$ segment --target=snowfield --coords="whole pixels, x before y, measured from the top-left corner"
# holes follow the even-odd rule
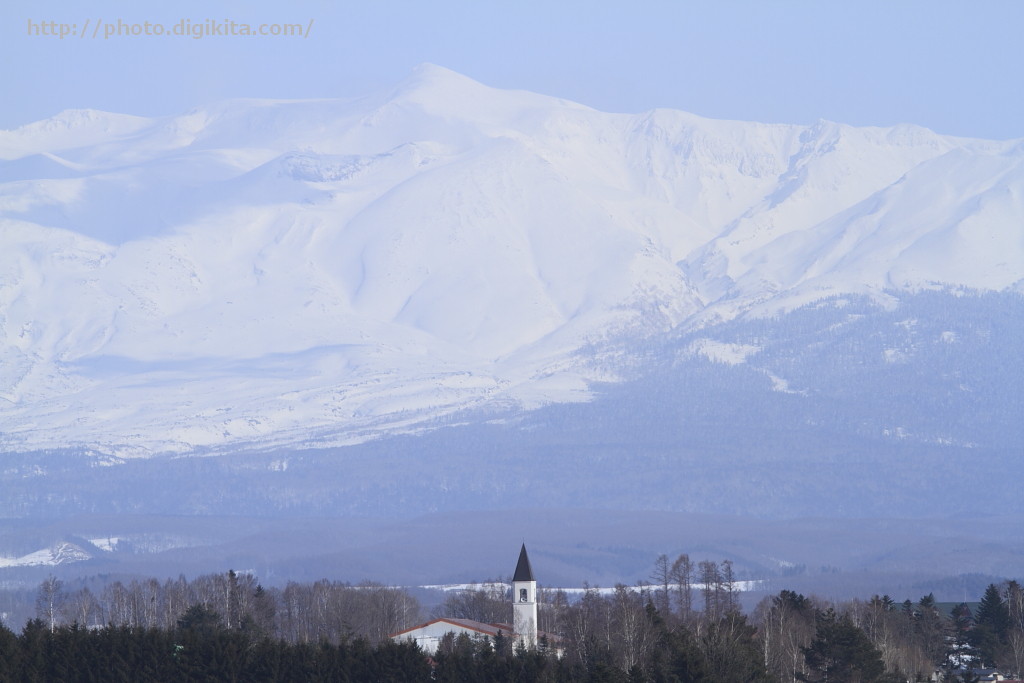
[[[360,442],[382,434],[414,431],[470,406],[525,406],[587,399],[591,382],[615,380],[629,359],[600,353],[608,343],[627,350],[666,330],[747,316],[769,316],[831,295],[957,287],[1024,292],[1024,142],[957,139],[912,126],[856,128],[823,121],[809,127],[709,120],[674,110],[612,115],[546,96],[492,89],[439,67],[424,65],[397,87],[356,100],[227,101],[157,120],[95,111],[69,111],[0,135],[0,450],[11,452],[72,446],[124,458],[288,445],[321,446]],[[690,351],[727,364],[744,363],[758,348],[707,341]]]
[[[51,547],[43,549],[15,558],[0,557],[0,568],[42,566],[55,566],[79,562],[91,559],[91,555],[76,545],[68,542],[58,542]]]

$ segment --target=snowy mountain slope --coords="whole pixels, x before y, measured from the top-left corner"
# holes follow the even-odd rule
[[[678,329],[652,337],[636,353],[643,359],[625,381],[595,384],[592,401],[552,404],[527,412],[490,403],[429,424],[430,432],[373,439],[361,444],[322,448],[330,440],[309,430],[280,435],[282,446],[209,458],[84,458],[71,451],[26,453],[3,460],[0,481],[0,518],[30,518],[80,514],[314,516],[320,515],[406,518],[437,511],[550,509],[623,510],[674,510],[772,518],[901,516],[912,519],[1024,514],[1018,483],[1024,478],[1021,370],[1024,366],[1024,298],[1013,292],[968,294],[931,291],[892,294],[886,309],[867,296],[846,295],[821,301],[770,319],[747,317],[695,330]],[[360,400],[391,419],[416,417],[394,412],[428,395],[424,383],[399,383],[398,373],[391,383],[348,388],[349,406]],[[227,427],[244,436],[238,410],[222,409],[244,394],[227,372],[217,376],[226,389],[218,415]],[[445,391],[470,390],[480,376],[450,376]],[[369,410],[351,418],[382,432]],[[276,368],[287,374],[297,364],[286,356]],[[5,549],[15,558],[42,545]],[[107,526],[95,532],[122,537],[124,530]],[[308,400],[312,390],[292,400]]]
[[[920,128],[861,129],[825,122],[808,127],[707,120],[664,109],[640,115],[606,114],[550,97],[495,90],[429,64],[393,89],[351,101],[228,101],[162,120],[74,110],[0,135],[0,423],[4,450],[76,446],[129,455],[304,443],[350,443],[384,432],[408,429],[471,405],[527,405],[585,398],[589,381],[614,378],[631,363],[627,349],[677,326],[780,311],[831,294],[954,286],[1021,290],[1024,276],[1023,144],[948,138]],[[628,353],[610,357],[600,349],[611,340]]]
[[[0,557],[0,568],[32,566],[54,566],[89,560],[92,556],[86,551],[77,545],[66,542],[59,542],[48,548],[36,551],[17,558]]]

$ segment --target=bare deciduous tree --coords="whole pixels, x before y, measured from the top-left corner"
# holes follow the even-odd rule
[[[612,651],[621,670],[630,672],[645,661],[655,641],[655,634],[641,594],[620,584],[616,586],[611,601],[611,617],[609,627],[619,636],[610,640]]]
[[[663,618],[668,618],[671,612],[670,589],[672,582],[672,568],[667,555],[662,554],[657,557],[650,577],[652,584],[655,588],[654,595],[654,605],[663,616]]]
[[[807,647],[813,639],[815,631],[815,607],[808,598],[790,591],[783,591],[777,596],[765,597],[755,610],[755,616],[759,623],[763,657],[766,668],[784,682],[795,683],[800,675],[806,673],[804,667],[803,648]]]
[[[446,596],[444,602],[437,610],[437,616],[445,616],[475,620],[486,623],[510,623],[512,615],[510,597],[506,582],[498,580],[472,586],[468,588],[449,592]]]
[[[671,578],[676,595],[679,616],[684,624],[689,623],[692,617],[693,608],[692,595],[693,567],[688,554],[681,554],[674,562],[670,570]]]
[[[721,615],[721,576],[717,563],[709,560],[699,562],[701,588],[704,599],[704,621],[717,621]]]
[[[60,621],[62,605],[66,597],[63,591],[63,582],[50,574],[41,584],[37,593],[36,608],[37,617],[47,623],[52,634]]]
[[[79,590],[69,594],[64,602],[62,611],[65,623],[74,623],[86,627],[97,627],[103,625],[102,611],[98,600],[86,586]]]

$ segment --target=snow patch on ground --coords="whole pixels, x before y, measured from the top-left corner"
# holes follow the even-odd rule
[[[806,390],[794,390],[790,389],[788,381],[766,370],[763,373],[771,380],[773,392],[774,391],[782,393],[806,395]]]
[[[580,587],[560,587],[542,586],[543,590],[554,591],[561,591],[573,597],[580,597],[588,592],[593,592],[603,596],[613,595],[621,588],[631,592],[650,592],[658,588],[649,584],[639,585],[622,585],[610,587],[588,586]],[[448,592],[471,591],[481,590],[500,594],[505,592],[510,588],[509,584],[498,582],[477,583],[441,584],[417,586],[418,588]],[[765,582],[760,580],[744,580],[733,582],[733,589],[739,592],[746,592],[760,590]],[[705,588],[704,584],[691,584],[691,590],[700,591]]]
[[[103,538],[89,539],[89,542],[101,550],[108,552],[115,552],[120,541],[119,537],[105,537]]]
[[[690,356],[701,355],[714,362],[730,365],[738,365],[746,362],[749,357],[759,352],[761,348],[751,345],[729,343],[706,338],[693,341],[685,353]]]

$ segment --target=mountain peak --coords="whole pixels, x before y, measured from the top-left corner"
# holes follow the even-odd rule
[[[5,437],[38,449],[70,444],[175,452],[245,443],[284,444],[314,433],[323,445],[401,429],[484,403],[531,406],[586,396],[587,385],[618,370],[585,354],[607,339],[629,339],[640,348],[667,329],[752,312],[767,315],[834,294],[945,283],[1002,290],[1024,279],[1024,253],[1014,228],[1021,224],[1021,152],[923,134],[890,140],[888,131],[823,122],[807,127],[717,121],[664,110],[637,116],[606,114],[545,95],[489,87],[443,67],[423,63],[395,88],[355,100],[226,100],[171,119],[143,119],[88,111],[72,112],[0,136],[0,219],[19,227],[0,231],[0,399]],[[181,381],[182,393],[165,392],[168,371]]]
[[[428,62],[423,62],[414,67],[410,73],[410,78],[427,79],[452,79],[466,81],[480,85],[468,77],[451,69]]]
[[[405,79],[399,83],[393,92],[393,98],[412,99],[417,99],[426,93],[443,98],[452,95],[465,95],[471,92],[478,94],[491,89],[464,75],[444,67],[429,63],[422,63],[415,67]]]
[[[389,101],[416,105],[427,111],[457,118],[470,118],[481,117],[488,120],[502,119],[507,115],[516,116],[525,110],[570,107],[574,109],[591,110],[583,105],[552,97],[522,90],[494,88],[455,71],[429,63],[423,63],[414,68],[407,78],[400,82],[390,93]]]

